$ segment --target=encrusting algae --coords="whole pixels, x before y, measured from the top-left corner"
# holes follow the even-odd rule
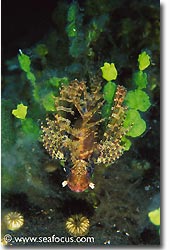
[[[121,142],[122,137],[127,134],[129,128],[123,128],[123,122],[126,116],[126,108],[123,103],[126,93],[126,89],[122,86],[118,85],[115,95],[110,117],[107,125],[105,131],[102,132],[102,126],[103,128],[105,119],[101,117],[101,110],[104,103],[103,95],[101,92],[101,86],[94,83],[90,90],[87,87],[84,81],[73,80],[69,86],[62,84],[59,97],[55,98],[56,113],[53,119],[46,118],[46,125],[41,126],[43,133],[42,137],[43,141],[43,145],[52,158],[66,161],[66,166],[70,166],[67,180],[63,182],[63,186],[67,185],[72,191],[81,192],[85,190],[89,187],[94,188],[94,184],[90,180],[93,170],[95,165],[100,164],[110,165],[124,153],[124,147]]]
[[[73,215],[67,219],[66,224],[66,228],[70,235],[75,236],[84,236],[88,233],[89,229],[90,223],[87,217],[86,217],[81,214],[75,214],[77,215]]]

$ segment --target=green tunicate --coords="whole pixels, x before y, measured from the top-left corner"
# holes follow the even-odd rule
[[[132,143],[131,142],[131,141],[124,136],[125,137],[122,137],[121,141],[123,144],[125,152],[126,150],[127,152],[130,148]]]
[[[123,127],[126,128],[130,128],[130,131],[126,134],[129,136],[133,137],[137,137],[141,135],[146,129],[146,124],[145,122],[141,117],[138,111],[137,111],[133,109],[129,109],[126,114],[126,117],[124,121]]]
[[[34,85],[32,86],[35,86],[35,82],[36,80],[35,76],[31,71],[30,67],[31,63],[31,61],[29,57],[30,56],[28,56],[22,52],[18,55],[18,58],[21,69],[25,72],[26,72],[26,76],[29,81]]]
[[[77,5],[78,4],[74,3],[72,4],[71,4],[68,10],[67,18],[68,22],[70,22],[75,21],[77,14],[78,10]]]
[[[74,38],[69,49],[69,52],[72,57],[77,58],[82,55],[84,55],[82,54],[86,51],[87,47],[86,49],[86,44],[84,40],[83,41],[81,35],[80,37],[76,37],[75,40]]]
[[[22,129],[24,133],[32,137],[36,140],[39,138],[40,134],[40,130],[38,125],[34,122],[32,118],[28,118],[24,120],[22,120]]]
[[[47,112],[48,111],[55,111],[56,110],[55,107],[55,100],[53,92],[51,92],[49,93],[43,97],[43,105]]]
[[[61,84],[66,84],[67,86],[68,82],[69,82],[67,77],[60,78],[56,77],[53,77],[48,80],[48,81],[50,84],[51,85],[57,88],[59,88]]]
[[[28,80],[34,85],[35,85],[35,81],[36,81],[35,75],[31,72],[27,72],[27,74],[26,75]]]
[[[116,89],[116,85],[115,83],[110,81],[106,83],[103,89],[103,96],[105,101],[106,101],[102,108],[102,117],[106,118],[107,119],[109,118],[111,111],[112,106],[113,104],[113,100]]]
[[[111,111],[112,104],[105,103],[102,108],[102,117],[108,119],[110,115]]]
[[[41,57],[43,57],[47,55],[48,53],[48,49],[46,45],[44,44],[38,44],[35,49],[35,52]]]
[[[88,45],[92,42],[96,42],[97,40],[104,28],[109,19],[109,16],[104,14],[105,15],[98,16],[93,18],[90,24],[90,26],[87,32],[87,35],[86,36]]]
[[[60,84],[60,78],[54,77],[50,78],[48,81],[50,84],[51,85],[57,88],[59,88]]]
[[[137,71],[139,72],[135,72],[133,76],[133,80],[136,86],[140,89],[146,88],[148,82],[147,81],[147,74],[142,71]]]
[[[27,114],[27,109],[28,107],[22,104],[18,104],[17,107],[17,109],[12,110],[12,114],[17,118],[21,119],[25,119],[25,118]]]
[[[40,100],[40,87],[36,85],[35,86],[33,90],[33,96],[36,102],[39,102]]]
[[[102,76],[105,80],[109,81],[114,80],[117,78],[117,71],[115,67],[114,63],[110,63],[112,64],[105,62],[103,67],[101,67],[102,72]]]
[[[104,96],[104,100],[105,100],[109,103],[113,103],[113,99],[116,89],[116,84],[113,82],[109,81],[109,83],[108,81],[104,87],[103,92]]]
[[[160,206],[159,208],[149,212],[148,215],[149,218],[152,223],[157,226],[160,226]]]
[[[138,59],[139,65],[139,69],[142,70],[146,69],[150,64],[150,57],[146,52],[145,50],[143,53],[142,51],[141,55],[140,53]]]
[[[18,58],[21,69],[26,72],[30,72],[30,67],[31,61],[29,57],[30,56],[25,55],[27,54],[22,53],[18,55]]]
[[[126,96],[125,98],[125,102],[127,106],[134,109],[139,110],[143,112],[147,111],[147,110],[151,105],[149,98],[149,97],[146,92],[143,91],[139,89],[137,89],[135,90],[129,91]]]
[[[70,36],[72,38],[77,36],[77,30],[76,26],[74,22],[73,22],[69,24],[68,24],[66,28],[66,30],[69,38]]]

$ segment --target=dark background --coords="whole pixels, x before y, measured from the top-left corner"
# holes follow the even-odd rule
[[[45,1],[35,0],[26,1],[18,0],[14,1],[8,0],[3,0],[1,8],[2,14],[2,52],[3,60],[15,56],[18,52],[18,48],[25,48],[29,47],[37,41],[41,39],[43,36],[49,29],[52,25],[51,14],[56,6],[57,1],[55,0]]]

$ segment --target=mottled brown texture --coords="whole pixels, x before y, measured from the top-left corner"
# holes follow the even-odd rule
[[[91,163],[96,164],[102,163],[107,165],[111,164],[123,154],[124,147],[121,143],[122,136],[124,136],[129,130],[122,127],[126,112],[126,107],[124,107],[123,103],[126,93],[126,89],[122,86],[118,86],[115,95],[110,117],[104,133],[101,138],[99,126],[104,120],[101,116],[101,109],[104,103],[103,96],[101,92],[101,88],[96,85],[89,91],[84,81],[80,82],[78,80],[74,80],[69,86],[63,85],[60,91],[60,96],[56,98],[56,109],[57,113],[54,120],[47,119],[47,126],[42,125],[43,135],[43,144],[48,153],[53,157],[51,158],[60,159],[71,160],[72,166],[70,173],[64,185],[68,184],[69,188],[73,191],[77,192],[81,192],[87,189],[90,184],[90,176],[88,172],[88,168]],[[97,156],[93,158],[93,152]],[[76,117],[76,123],[74,121]],[[91,187],[93,188],[93,183]]]

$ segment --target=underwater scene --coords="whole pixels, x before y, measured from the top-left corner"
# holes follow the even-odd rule
[[[17,1],[2,1],[2,51],[1,134],[2,141],[1,148],[1,245],[11,247],[73,247],[160,246],[160,226],[160,2],[156,0],[88,0],[84,0]]]

